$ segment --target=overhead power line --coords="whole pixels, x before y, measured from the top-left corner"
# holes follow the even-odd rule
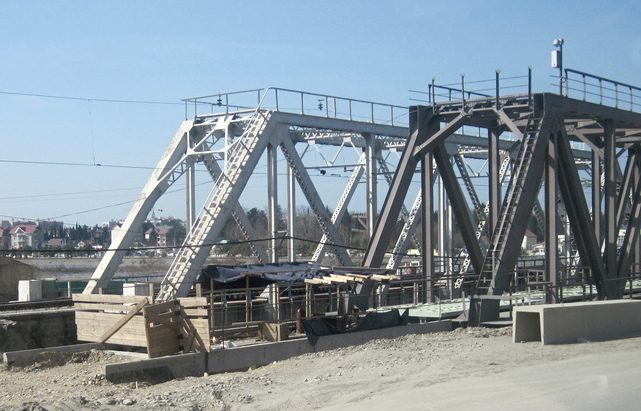
[[[69,100],[88,101],[99,102],[118,103],[141,104],[170,105],[182,105],[185,103],[179,102],[165,102],[157,101],[137,100],[115,99],[93,98],[68,96],[52,95],[29,93],[10,92],[6,91],[0,91],[0,94],[5,95],[10,95],[32,97],[43,98],[60,99]]]

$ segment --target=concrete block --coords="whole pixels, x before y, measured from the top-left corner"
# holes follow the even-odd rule
[[[3,355],[3,360],[6,365],[11,366],[22,366],[36,362],[40,354],[44,352],[78,352],[87,351],[93,349],[102,350],[107,349],[110,345],[103,343],[87,343],[85,344],[79,344],[64,346],[53,347],[38,349],[22,350],[18,351],[6,352]]]
[[[189,376],[203,376],[206,371],[207,362],[206,359],[207,353],[191,353],[137,361],[124,363],[103,365],[103,373],[108,380],[115,381],[150,380],[155,382],[166,381],[177,378],[181,378]]]
[[[265,366],[275,361],[279,361],[304,354],[361,344],[374,339],[393,338],[410,334],[421,334],[442,331],[452,331],[452,321],[444,321],[385,328],[383,329],[332,335],[320,337],[316,345],[312,347],[307,338],[299,338],[281,342],[269,343],[250,346],[213,350],[207,355],[207,373],[216,373],[243,370],[253,367]]]
[[[123,283],[123,296],[149,296],[149,283]]]
[[[580,339],[591,341],[605,340],[621,338],[641,330],[641,301],[631,300],[608,300],[604,301],[584,302],[566,304],[550,304],[513,307],[513,342],[539,341],[543,344],[573,343]]]
[[[305,337],[281,342],[268,343],[242,347],[219,349],[212,350],[208,355],[207,364],[207,373],[219,373],[233,371],[245,370],[251,367],[265,366],[275,361],[279,361],[303,354],[314,352],[314,348]]]
[[[34,301],[42,299],[42,280],[20,280],[18,284],[18,301]]]
[[[46,280],[42,280],[42,299],[54,299],[59,297],[59,293],[57,288],[57,284],[56,280],[48,279],[44,279]]]
[[[289,328],[287,324],[271,323],[260,323],[259,326],[259,337],[263,340],[274,342],[277,341],[283,341],[289,339]]]

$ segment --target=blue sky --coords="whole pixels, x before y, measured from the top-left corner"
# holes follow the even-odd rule
[[[602,2],[598,1],[332,1],[320,2],[292,1],[267,2],[263,1],[0,1],[0,188],[0,218],[51,218],[68,223],[94,224],[124,218],[168,144],[185,116],[182,104],[115,103],[100,100],[128,100],[175,103],[186,97],[273,86],[401,105],[411,105],[409,90],[426,90],[433,76],[438,84],[457,83],[464,72],[468,81],[492,78],[497,68],[506,76],[522,76],[532,65],[534,91],[554,91],[550,58],[553,38],[564,37],[564,66],[641,86],[641,5],[635,1]],[[162,215],[182,215],[183,197],[178,192],[161,201]],[[8,93],[75,97],[79,99],[56,99]],[[265,204],[243,204],[263,208]],[[80,165],[42,164],[48,162]]]

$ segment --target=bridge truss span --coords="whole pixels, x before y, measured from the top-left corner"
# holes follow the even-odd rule
[[[621,298],[627,280],[641,260],[638,240],[641,205],[641,163],[638,151],[641,140],[641,114],[550,93],[529,94],[476,98],[410,107],[410,135],[363,260],[363,266],[376,267],[383,265],[384,252],[395,237],[394,228],[407,193],[407,179],[415,173],[421,174],[422,220],[428,222],[435,213],[434,173],[440,174],[448,204],[439,201],[438,214],[451,213],[459,228],[461,240],[467,252],[463,275],[468,267],[474,267],[469,277],[475,280],[469,291],[479,297],[471,309],[470,318],[478,322],[498,318],[498,302],[501,295],[510,292],[517,276],[517,261],[522,254],[525,235],[533,219],[541,225],[545,248],[544,264],[545,282],[553,290],[551,300],[558,298],[559,282],[569,282],[573,258],[564,259],[559,250],[559,234],[567,233],[571,243],[600,298]],[[439,283],[446,270],[439,266],[443,236],[436,241],[432,229],[422,231],[422,261],[424,280],[424,301],[433,301],[442,296]],[[486,174],[482,176],[487,202],[479,201],[461,153],[485,158]],[[467,127],[478,127],[482,150],[473,149],[474,145],[455,138]],[[459,166],[457,174],[452,164]]]

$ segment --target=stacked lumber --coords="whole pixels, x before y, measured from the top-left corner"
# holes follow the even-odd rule
[[[145,326],[142,310],[144,306],[150,304],[149,297],[141,296],[130,296],[95,294],[73,294],[74,307],[76,311],[76,322],[78,341],[105,342],[140,347],[146,347],[147,343],[144,332]]]
[[[399,280],[400,276],[389,273],[383,274],[370,274],[348,273],[350,272],[342,274],[333,274],[324,275],[320,278],[308,279],[304,280],[306,284],[324,285],[352,283],[362,283],[366,280],[372,280],[378,282],[388,282],[392,280]]]
[[[179,352],[185,353],[195,351],[203,352],[209,350],[209,330],[207,300],[204,296],[194,298],[187,298],[151,305],[143,308],[143,314],[145,321],[146,344],[149,358],[153,358],[173,354]]]
[[[95,294],[74,294],[73,299],[76,312],[76,325],[78,332],[78,341],[105,342],[136,347],[145,347],[150,358],[173,354],[178,352],[209,351],[209,312],[207,297],[191,297],[154,305],[151,297]]]

